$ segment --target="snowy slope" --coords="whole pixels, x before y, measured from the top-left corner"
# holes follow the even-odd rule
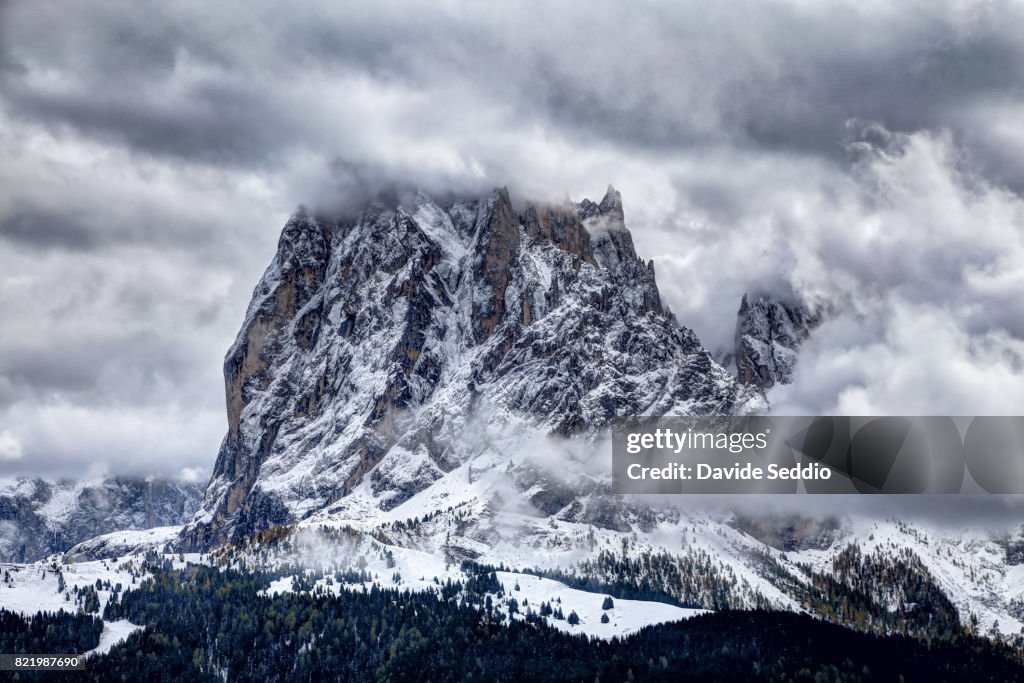
[[[998,539],[978,528],[945,528],[887,520],[861,519],[851,523],[845,542],[855,542],[863,551],[892,554],[909,550],[922,560],[944,592],[955,604],[965,622],[976,615],[981,633],[1024,634],[1024,564],[1014,563],[1008,556],[1005,540]],[[820,570],[827,572],[836,548],[825,550],[808,550],[789,554],[792,562],[806,562]]]
[[[0,607],[27,615],[42,611],[77,611],[81,604],[76,604],[73,592],[75,588],[84,588],[95,585],[97,580],[104,582],[109,581],[113,587],[120,583],[124,588],[133,585],[131,569],[126,565],[102,561],[65,564],[41,561],[36,563],[19,565],[11,564],[0,565],[3,578],[0,582]],[[100,613],[109,599],[112,591],[104,589],[97,590]],[[59,590],[58,570],[63,576],[66,586],[64,591]]]
[[[567,619],[545,618],[548,624],[570,633],[579,633],[607,639],[629,635],[648,625],[682,620],[706,612],[706,610],[688,609],[657,602],[623,599],[613,599],[613,607],[607,610],[601,608],[606,595],[569,588],[561,582],[530,575],[499,571],[497,575],[504,588],[506,599],[498,605],[507,613],[509,597],[517,600],[520,610],[525,609],[524,605],[531,606],[535,611],[542,602],[555,603],[560,607],[566,617],[573,611],[579,616],[579,623],[575,625],[569,624]],[[601,623],[602,614],[608,614],[609,623]]]
[[[793,586],[810,584],[807,567],[824,575],[835,575],[833,560],[852,545],[866,554],[894,558],[909,552],[921,562],[935,584],[953,602],[964,625],[976,618],[981,633],[1024,634],[1024,564],[1010,549],[1021,542],[1020,536],[1008,540],[975,528],[958,529],[926,524],[856,517],[845,518],[833,535],[802,548],[780,549],[748,534],[729,512],[662,512],[651,517],[619,505],[623,529],[617,530],[566,519],[568,511],[552,516],[524,513],[513,501],[500,510],[486,504],[501,487],[496,467],[468,486],[457,471],[445,486],[446,479],[384,515],[333,519],[324,513],[301,523],[303,529],[331,526],[359,529],[390,544],[397,558],[404,552],[416,553],[415,566],[440,568],[446,559],[454,568],[463,558],[521,569],[555,569],[593,576],[593,567],[585,565],[603,553],[635,559],[661,554],[682,559],[702,558],[734,586],[735,607],[763,605],[800,612],[804,609]],[[765,556],[789,574],[785,579],[766,568]]]
[[[509,572],[496,572],[503,587],[503,595],[491,594],[497,612],[509,617],[509,601],[514,598],[518,604],[517,612],[510,617],[523,620],[526,609],[537,611],[542,602],[548,602],[560,608],[564,617],[575,611],[580,620],[578,624],[570,624],[566,618],[558,619],[552,616],[542,617],[546,623],[563,631],[607,639],[629,635],[648,625],[677,621],[707,612],[707,610],[689,609],[659,602],[615,598],[613,607],[607,610],[601,608],[606,595],[571,588],[561,582],[528,574]],[[433,579],[437,575],[442,582],[448,578],[465,580],[465,576],[459,571],[445,570],[427,565],[418,570],[403,563],[387,571],[414,578],[397,582],[386,580],[381,584],[388,588],[398,586],[415,590],[428,590],[437,586]],[[286,576],[273,582],[266,594],[271,595],[291,592],[293,576]],[[361,589],[364,584],[328,584],[323,580],[315,584],[318,589],[330,594],[346,589]],[[601,617],[606,612],[609,617],[608,623],[601,623]],[[422,579],[429,574],[430,580]]]
[[[99,643],[96,648],[84,653],[86,657],[107,654],[112,647],[126,640],[131,634],[144,628],[143,626],[133,624],[127,620],[104,621],[104,629],[100,636]]]
[[[113,558],[144,553],[148,550],[164,552],[180,533],[181,525],[138,530],[118,531],[98,536],[78,544],[67,550],[64,556],[65,561],[95,560]]]
[[[186,562],[215,562],[240,569],[269,569],[284,573],[266,592],[292,591],[294,576],[318,576],[314,586],[327,593],[376,585],[418,591],[436,591],[447,582],[465,582],[469,576],[460,563],[467,558],[506,569],[496,571],[504,591],[491,595],[496,609],[507,616],[511,597],[519,603],[519,619],[529,609],[537,613],[541,602],[556,602],[566,617],[575,610],[580,624],[547,617],[555,628],[605,638],[626,635],[646,625],[685,618],[703,611],[616,595],[607,624],[601,624],[602,602],[617,577],[595,561],[611,555],[618,562],[653,563],[657,557],[670,557],[697,577],[722,576],[733,607],[768,606],[777,609],[809,611],[799,598],[813,574],[837,576],[834,560],[853,545],[868,556],[918,558],[933,582],[952,600],[964,625],[977,623],[979,633],[1014,637],[1024,633],[1020,610],[1024,600],[1024,566],[1017,555],[1023,538],[993,538],[980,531],[859,518],[846,518],[825,543],[821,538],[807,540],[806,546],[779,550],[744,532],[735,517],[726,512],[667,515],[642,530],[634,521],[627,532],[510,511],[488,512],[471,494],[463,503],[428,511],[435,503],[411,500],[388,513],[391,519],[357,527],[337,519],[307,519],[274,544],[257,543],[222,549],[211,555],[165,554],[177,567]],[[39,610],[76,609],[75,588],[100,585],[99,608],[111,597],[105,582],[125,588],[142,579],[140,553],[101,561],[61,563],[60,556],[29,565],[1,565],[0,606],[27,614]],[[674,594],[671,583],[659,584],[660,570],[650,563],[642,578],[666,596],[712,608],[718,585],[709,586],[707,594]],[[876,585],[887,610],[906,609],[897,586]],[[590,579],[594,588],[580,590],[559,579],[534,575],[538,571],[561,571],[577,580]],[[336,572],[358,572],[370,577],[367,582],[331,581]],[[58,592],[57,568],[62,572],[67,589]],[[424,512],[403,521],[401,512]],[[774,562],[775,571],[767,571],[766,556]],[[696,571],[685,562],[704,561]]]

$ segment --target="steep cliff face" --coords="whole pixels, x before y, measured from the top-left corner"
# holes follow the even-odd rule
[[[737,316],[735,343],[735,356],[739,382],[768,389],[776,384],[787,384],[791,382],[799,348],[812,332],[822,321],[823,313],[800,303],[789,303],[768,297],[761,296],[751,300],[744,294]]]
[[[593,436],[616,416],[742,412],[764,408],[762,393],[739,383],[711,359],[690,330],[680,327],[662,307],[652,265],[637,258],[618,193],[611,187],[602,202],[528,207],[517,214],[505,189],[479,199],[441,206],[421,195],[411,207],[371,206],[359,218],[336,224],[300,212],[287,223],[274,258],[257,287],[241,332],[224,361],[229,425],[201,511],[182,536],[185,546],[207,546],[275,524],[301,519],[335,504],[359,487],[378,511],[396,506],[490,446],[485,439],[469,436],[481,414],[489,424],[514,422],[546,434]]]
[[[0,562],[29,562],[66,549],[84,540],[113,531],[150,529],[156,527],[182,524],[195,514],[202,496],[202,485],[162,480],[117,477],[83,482],[54,482],[41,479],[21,479],[0,487]]]

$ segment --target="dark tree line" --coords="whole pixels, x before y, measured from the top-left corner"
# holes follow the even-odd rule
[[[88,614],[61,612],[38,612],[27,619],[16,613],[0,608],[0,653],[23,654],[79,654],[97,647],[103,628],[103,622],[99,617]]]
[[[488,610],[466,599],[466,592],[448,584],[427,592],[373,588],[331,595],[322,591],[268,596],[263,592],[276,575],[194,566],[174,571],[161,564],[153,576],[111,600],[104,613],[105,619],[126,619],[146,627],[104,656],[90,660],[85,672],[19,674],[24,680],[109,681],[278,681],[495,681],[762,680],[773,681],[950,680],[1003,681],[1024,680],[1024,671],[1010,648],[964,634],[928,643],[908,636],[862,633],[803,615],[763,611],[726,611],[644,629],[629,638],[604,641],[566,634],[537,620],[496,620]],[[0,611],[0,640],[8,651],[83,651],[96,646],[101,622],[91,615],[39,615],[28,621]],[[486,592],[493,588],[492,571],[481,566],[472,578]]]

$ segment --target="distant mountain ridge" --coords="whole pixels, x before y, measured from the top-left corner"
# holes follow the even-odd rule
[[[0,485],[0,562],[29,562],[62,551],[93,537],[115,531],[138,530],[181,524],[190,519],[198,508],[203,492],[203,485],[170,480],[121,477],[83,481],[49,481],[39,478],[23,478]]]

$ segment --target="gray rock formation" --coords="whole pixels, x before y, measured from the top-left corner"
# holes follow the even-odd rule
[[[61,552],[84,540],[113,531],[139,530],[183,523],[194,515],[202,497],[202,485],[162,480],[118,477],[85,482],[62,481],[54,482],[38,479],[21,479],[0,487],[0,562],[30,562],[56,552]]]
[[[822,319],[822,313],[799,303],[788,303],[761,295],[751,302],[745,294],[738,312],[735,340],[735,358],[738,381],[768,389],[777,383],[786,384],[791,382],[798,349]]]
[[[636,257],[619,194],[611,187],[601,202],[527,207],[517,214],[504,188],[478,199],[440,206],[421,195],[410,208],[374,204],[357,218],[334,223],[300,211],[284,227],[276,254],[256,289],[242,328],[224,363],[229,424],[201,512],[182,534],[183,547],[203,547],[241,537],[267,526],[299,520],[330,506],[358,489],[383,510],[402,503],[489,446],[471,434],[482,414],[489,423],[519,422],[549,434],[591,438],[618,416],[730,413],[764,409],[761,391],[738,382],[711,358],[691,331],[678,325],[662,305],[652,264]],[[566,493],[541,502],[542,509],[560,505]]]

